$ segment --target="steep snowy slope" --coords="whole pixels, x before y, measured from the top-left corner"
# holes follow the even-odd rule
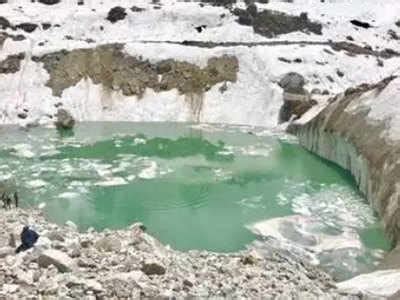
[[[272,1],[268,4],[256,3],[258,12],[253,13],[254,19],[253,24],[239,24],[239,8],[246,13],[246,4],[240,1],[232,7],[214,6],[203,3],[164,0],[157,4],[144,0],[132,2],[127,0],[109,1],[85,1],[83,5],[77,5],[76,1],[66,0],[52,6],[20,0],[10,0],[5,4],[0,4],[0,47],[0,123],[25,123],[34,122],[49,123],[57,108],[62,104],[79,120],[183,121],[218,122],[258,125],[271,127],[277,124],[279,108],[282,104],[282,89],[276,84],[282,76],[289,72],[297,72],[305,76],[308,92],[314,90],[314,98],[321,102],[328,94],[336,93],[363,82],[375,82],[391,74],[398,72],[400,64],[398,35],[400,28],[395,24],[400,13],[400,3],[396,1],[360,1],[295,1],[291,3]],[[156,90],[149,84],[142,95],[125,93],[120,86],[112,85],[116,77],[111,73],[112,81],[99,83],[85,73],[72,85],[62,90],[61,95],[55,95],[48,82],[52,79],[41,58],[46,54],[64,50],[65,54],[75,49],[91,48],[112,43],[122,44],[125,58],[138,59],[144,63],[157,64],[167,59],[171,59],[180,66],[185,62],[204,68],[211,57],[217,59],[227,55],[237,58],[238,68],[235,80],[221,80],[200,89],[182,91],[176,88]],[[268,24],[263,21],[261,13],[269,10],[280,11],[312,22],[322,24],[322,35],[300,29],[284,34],[269,35],[257,33],[268,31]],[[115,20],[106,19],[111,9],[118,6],[126,9]],[[67,66],[64,72],[58,72],[56,80],[61,81],[75,72]],[[369,22],[373,27],[365,29],[349,23],[354,19]],[[82,57],[76,57],[84,64],[102,63]],[[280,24],[282,28],[290,25],[290,20]],[[52,61],[50,66],[60,69],[56,61]],[[116,72],[103,67],[100,72]],[[185,78],[194,76],[189,70]],[[159,75],[159,82],[163,80],[163,74]]]

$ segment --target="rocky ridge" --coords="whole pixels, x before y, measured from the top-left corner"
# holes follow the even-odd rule
[[[3,217],[0,221],[0,299],[38,299],[42,297],[49,299],[113,299],[162,298],[175,297],[179,299],[190,297],[222,297],[254,299],[321,299],[358,299],[358,297],[337,292],[330,277],[318,269],[293,260],[278,253],[272,253],[267,257],[262,257],[254,250],[248,250],[233,254],[221,254],[202,251],[178,252],[163,244],[144,232],[142,224],[135,224],[124,230],[96,232],[92,229],[80,234],[72,221],[61,227],[46,221],[40,211],[15,209],[3,212]],[[31,224],[40,234],[39,241],[35,248],[17,255],[13,251],[16,235],[25,224]]]

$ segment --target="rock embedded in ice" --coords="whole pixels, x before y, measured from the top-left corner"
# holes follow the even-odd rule
[[[52,5],[60,3],[61,0],[38,0],[38,2],[44,4],[48,5]]]
[[[113,8],[109,11],[109,12],[106,19],[112,23],[115,23],[125,18],[127,14],[124,7],[117,6]]]
[[[291,72],[284,75],[279,82],[279,85],[284,91],[283,97],[284,103],[281,108],[279,114],[279,122],[285,122],[289,121],[292,117],[299,118],[314,105],[317,103],[312,100],[306,90],[304,89],[305,81],[304,77],[300,74],[293,72]]]
[[[75,121],[71,114],[67,110],[63,109],[58,109],[56,116],[57,120],[56,120],[55,124],[58,129],[71,129],[74,127],[75,123]]]
[[[300,74],[295,72],[289,72],[283,76],[279,82],[279,86],[284,89],[285,92],[297,94],[305,94],[304,85],[305,85],[305,81],[304,77]]]

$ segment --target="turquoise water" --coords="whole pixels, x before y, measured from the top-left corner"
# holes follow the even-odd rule
[[[36,128],[26,132],[13,127],[5,127],[0,130],[0,178],[17,188],[20,192],[23,204],[27,206],[46,204],[44,209],[49,218],[59,223],[71,220],[82,230],[92,227],[98,230],[106,228],[121,228],[138,221],[143,222],[151,233],[164,242],[179,250],[200,249],[225,252],[243,249],[257,238],[250,229],[252,224],[265,220],[299,214],[314,219],[323,224],[323,232],[350,230],[357,233],[364,247],[372,249],[387,249],[388,245],[378,221],[357,191],[354,182],[348,173],[302,149],[294,140],[280,134],[275,134],[257,129],[238,127],[165,123],[82,123],[76,127],[73,134],[61,134],[53,129]]]

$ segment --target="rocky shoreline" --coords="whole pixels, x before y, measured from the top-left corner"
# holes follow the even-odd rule
[[[142,224],[135,224],[124,230],[96,232],[90,229],[86,232],[79,233],[75,225],[69,222],[63,227],[47,222],[40,210],[15,209],[2,212],[0,223],[0,299],[99,299],[178,298],[206,298],[210,297],[260,299],[322,299],[359,299],[359,297],[342,294],[338,292],[332,279],[320,270],[276,253],[263,257],[252,249],[232,254],[221,254],[202,251],[179,252],[163,245],[144,231]],[[18,235],[25,224],[32,225],[40,235],[37,245],[33,249],[14,255],[13,240],[18,241]]]

